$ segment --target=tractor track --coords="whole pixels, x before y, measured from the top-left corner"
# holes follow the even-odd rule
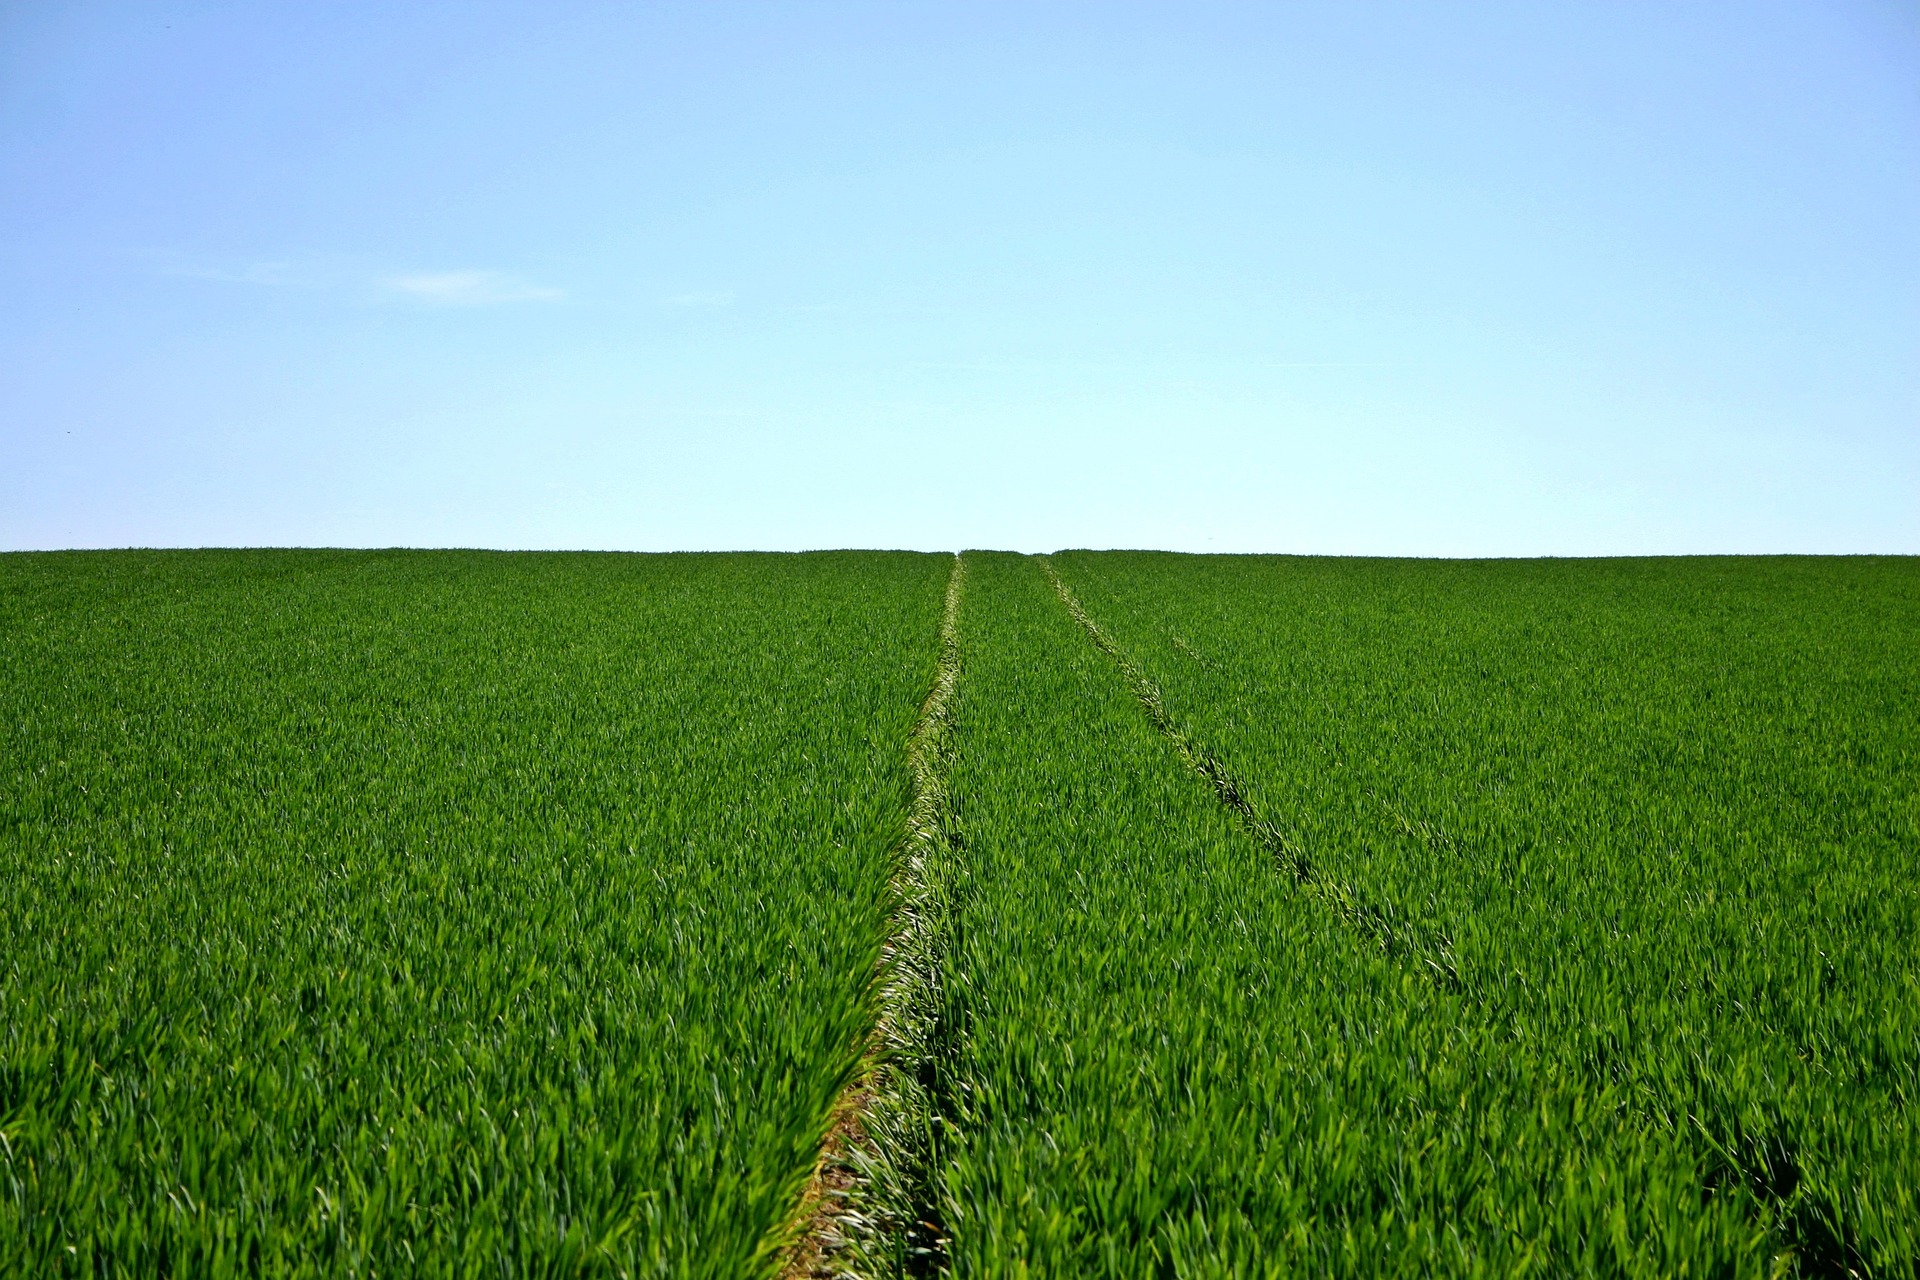
[[[960,671],[958,624],[966,562],[956,554],[946,589],[936,673],[908,739],[906,751],[912,787],[906,832],[897,847],[890,888],[893,906],[875,977],[875,1018],[855,1076],[837,1100],[815,1165],[786,1228],[778,1273],[782,1280],[822,1277],[877,1277],[936,1270],[944,1255],[944,1238],[929,1193],[935,1108],[925,1080],[937,1018],[949,907],[941,861],[950,843],[946,781],[952,702]]]
[[[1322,901],[1334,915],[1378,944],[1386,953],[1417,961],[1420,971],[1442,988],[1456,990],[1462,986],[1451,939],[1430,927],[1408,919],[1391,907],[1367,902],[1349,886],[1325,874],[1299,844],[1259,812],[1248,797],[1248,789],[1214,753],[1188,733],[1168,711],[1159,687],[1090,615],[1046,556],[1035,557],[1061,602],[1094,643],[1117,666],[1153,725],[1171,742],[1183,762],[1209,784],[1219,801],[1236,815],[1247,830],[1301,889]]]

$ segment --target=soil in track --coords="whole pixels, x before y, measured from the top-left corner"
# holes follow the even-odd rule
[[[886,935],[874,979],[876,1009],[858,1072],[835,1103],[826,1136],[796,1212],[797,1235],[784,1251],[783,1278],[933,1274],[944,1262],[944,1239],[932,1193],[934,1103],[929,1089],[939,1016],[940,980],[950,920],[948,881],[952,851],[946,788],[952,707],[960,675],[959,623],[967,565],[956,555],[947,582],[935,674],[904,750],[913,785],[904,834],[895,852]]]

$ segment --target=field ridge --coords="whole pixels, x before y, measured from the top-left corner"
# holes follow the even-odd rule
[[[952,702],[960,672],[959,617],[965,574],[964,558],[955,554],[946,590],[935,674],[908,739],[906,751],[912,788],[905,833],[896,848],[896,865],[890,889],[893,905],[877,971],[874,1021],[858,1072],[837,1101],[814,1170],[796,1206],[781,1277],[898,1275],[910,1264],[937,1262],[945,1248],[926,1190],[931,1180],[934,1107],[925,1083],[938,1007],[949,907],[940,855],[949,843],[946,781]]]

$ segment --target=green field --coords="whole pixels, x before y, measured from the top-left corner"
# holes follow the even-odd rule
[[[1,1273],[569,1274],[578,1271],[737,1276],[763,1261],[815,1156],[828,1106],[853,1068],[886,919],[885,884],[909,784],[900,749],[930,675],[949,556],[666,557],[272,553],[127,555],[7,558],[0,709],[5,795],[0,990]]]
[[[639,556],[425,552],[120,552],[0,556],[0,1274],[1265,1276],[1270,1275],[1920,1275],[1920,619],[1920,562],[1892,557],[1443,562],[1109,553]]]

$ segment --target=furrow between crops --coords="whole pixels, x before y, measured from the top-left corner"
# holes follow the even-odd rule
[[[837,1102],[812,1175],[798,1203],[780,1275],[786,1280],[808,1277],[888,1277],[937,1269],[945,1246],[931,1191],[935,1108],[928,1086],[950,912],[944,855],[950,844],[946,779],[950,748],[951,704],[960,669],[958,624],[965,574],[964,559],[956,554],[947,586],[935,674],[906,748],[912,787],[906,832],[897,849],[889,926],[876,976],[875,1019],[859,1069]]]
[[[1214,755],[1189,735],[1167,711],[1159,688],[1106,633],[1088,613],[1045,555],[1037,559],[1059,599],[1096,645],[1118,666],[1151,721],[1172,743],[1183,761],[1210,784],[1219,800],[1236,813],[1248,830],[1275,855],[1276,861],[1300,883],[1312,881],[1315,872],[1307,855],[1273,824],[1262,818],[1247,798],[1243,787]]]
[[[1389,952],[1417,960],[1421,971],[1445,988],[1458,989],[1461,982],[1450,939],[1430,927],[1408,919],[1388,905],[1371,902],[1315,864],[1309,853],[1258,810],[1248,797],[1248,789],[1213,752],[1187,732],[1166,707],[1161,690],[1086,610],[1047,556],[1036,557],[1061,602],[1097,647],[1116,664],[1152,723],[1172,744],[1183,761],[1209,784],[1220,802],[1234,812],[1251,835],[1270,852],[1278,868],[1328,907],[1337,916]]]

